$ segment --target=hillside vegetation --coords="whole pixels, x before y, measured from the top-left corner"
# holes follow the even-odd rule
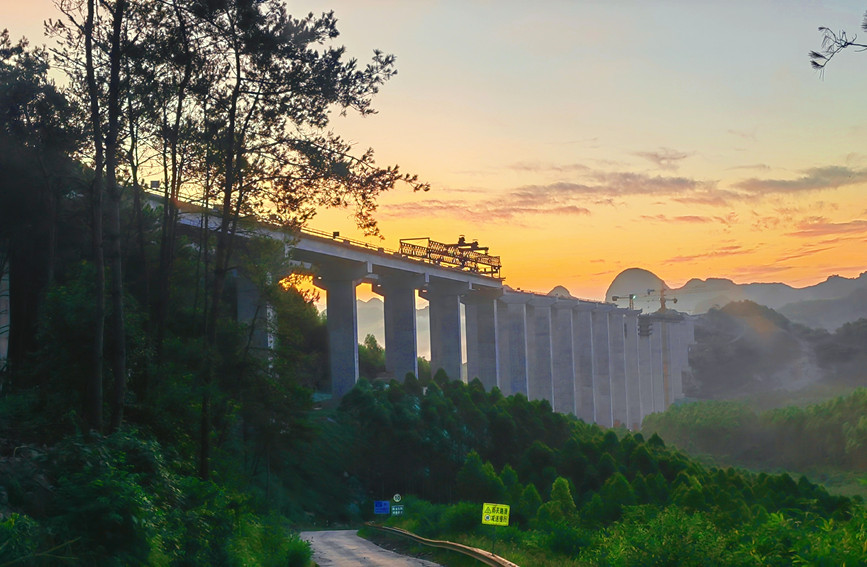
[[[387,500],[395,492],[414,495],[406,501],[406,516],[392,521],[426,536],[459,540],[485,549],[492,545],[521,565],[789,565],[797,562],[839,564],[857,562],[867,544],[864,508],[847,498],[834,496],[802,477],[748,473],[737,469],[707,468],[665,445],[660,437],[605,430],[553,412],[546,402],[530,402],[521,396],[502,397],[497,390],[485,393],[478,381],[468,384],[449,381],[441,374],[425,388],[409,376],[405,384],[362,381],[344,400],[338,413],[358,435],[352,458],[344,462],[351,479],[358,479],[370,497]],[[512,523],[506,528],[479,525],[482,502],[510,504]],[[361,510],[370,518],[372,501]]]
[[[685,395],[695,399],[742,399],[760,408],[768,408],[806,400],[816,401],[846,392],[864,383],[867,378],[867,352],[862,345],[867,344],[867,318],[845,324],[834,332],[812,329],[793,323],[776,311],[749,301],[729,303],[721,309],[713,309],[696,319],[695,335],[696,343],[690,347],[691,374],[684,384]]]
[[[709,455],[719,462],[769,470],[784,469],[820,473],[830,471],[846,471],[861,474],[867,473],[867,389],[860,388],[847,395],[803,407],[793,406],[758,412],[742,402],[724,401],[704,401],[675,405],[663,413],[653,414],[644,419],[643,430],[644,434],[657,434],[691,454]]]

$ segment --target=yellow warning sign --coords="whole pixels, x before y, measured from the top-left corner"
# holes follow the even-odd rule
[[[490,503],[483,503],[482,524],[509,526],[509,521],[510,507],[509,505]]]

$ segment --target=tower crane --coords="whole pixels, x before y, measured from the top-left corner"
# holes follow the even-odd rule
[[[628,305],[630,310],[634,310],[634,301],[637,297],[637,294],[630,293],[628,296],[619,296],[615,295],[610,298],[615,302],[624,299],[628,299],[629,304]]]

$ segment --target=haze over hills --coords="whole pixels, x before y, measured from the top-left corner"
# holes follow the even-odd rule
[[[832,275],[819,284],[798,289],[783,283],[760,283],[738,284],[725,278],[691,279],[681,288],[671,288],[660,278],[651,272],[640,268],[631,268],[622,272],[614,280],[606,293],[605,300],[625,306],[624,298],[634,293],[634,307],[643,309],[645,313],[659,310],[662,289],[670,308],[692,314],[700,314],[736,301],[752,301],[778,311],[792,321],[813,328],[820,328],[833,331],[846,323],[867,317],[867,271],[854,278],[848,278]]]

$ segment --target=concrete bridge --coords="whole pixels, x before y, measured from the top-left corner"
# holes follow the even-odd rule
[[[259,233],[286,242],[286,253],[297,269],[314,273],[314,284],[325,291],[332,395],[339,398],[352,388],[359,378],[356,287],[367,282],[384,301],[386,371],[400,381],[407,373],[418,374],[416,336],[416,293],[430,304],[431,372],[442,369],[453,379],[459,378],[465,361],[469,380],[478,378],[488,391],[496,386],[506,395],[523,394],[530,399],[547,399],[555,410],[606,426],[622,425],[635,429],[646,415],[663,410],[682,395],[683,373],[688,370],[688,346],[694,342],[693,322],[689,317],[672,311],[645,315],[613,304],[574,298],[565,293],[541,294],[514,290],[504,285],[489,257],[469,250],[466,255],[479,263],[463,267],[429,246],[426,253],[394,251],[343,238],[339,234],[308,231],[290,235],[279,230],[262,228]],[[239,300],[239,318],[256,311],[250,304],[257,299],[249,293]],[[201,215],[181,215],[182,224],[201,225]],[[466,361],[462,360],[462,339],[466,344]]]

